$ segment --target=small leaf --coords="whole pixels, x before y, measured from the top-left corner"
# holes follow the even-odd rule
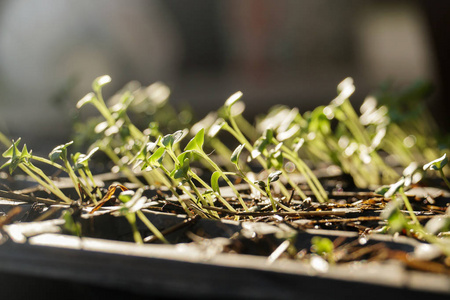
[[[303,146],[304,142],[304,138],[296,138],[294,142],[293,147],[294,152],[298,152],[301,147]]]
[[[253,159],[257,157],[267,148],[268,142],[266,138],[264,137],[260,137],[255,143],[253,147],[254,147],[254,149],[251,154],[251,155]]]
[[[402,177],[399,181],[391,185],[389,189],[384,195],[385,198],[389,198],[397,192],[400,188],[404,186],[405,181],[406,180]]]
[[[71,142],[61,145],[60,145],[56,147],[50,152],[49,157],[52,162],[56,161],[59,158],[63,159],[63,160],[67,158],[67,147],[74,143],[73,142],[72,140]]]
[[[173,174],[173,177],[176,179],[188,179],[188,172],[190,167],[188,158],[186,158],[183,162],[183,164],[179,165]]]
[[[164,136],[161,141],[162,145],[167,148],[171,149],[174,142],[174,138],[173,134],[169,134],[165,136]]]
[[[135,192],[129,190],[121,192],[119,196],[119,200],[123,202],[124,204],[122,208],[122,213],[127,214],[134,213],[141,209],[148,199],[144,196],[142,196],[143,191],[142,187]]]
[[[160,147],[148,158],[147,163],[149,165],[153,167],[159,167],[161,164],[164,157],[165,151],[165,149],[161,147]]]
[[[231,156],[231,162],[236,165],[238,165],[239,161],[239,158],[241,153],[245,146],[245,144],[241,144],[234,150]]]
[[[77,109],[79,109],[83,106],[88,103],[91,103],[95,98],[95,94],[91,92],[86,95],[81,99],[78,101],[76,105]]]
[[[384,185],[379,187],[373,192],[379,195],[385,195],[388,190],[390,189],[390,185]]]
[[[17,141],[14,142],[14,140],[12,141],[12,145],[1,155],[5,158],[11,158],[13,155],[14,151],[18,152],[17,148],[21,140],[21,138],[18,138]]]
[[[187,151],[194,151],[203,152],[202,147],[203,147],[204,139],[204,129],[202,128],[190,141],[184,150]]]
[[[178,161],[181,166],[187,158],[188,159],[190,160],[193,159],[193,153],[189,151],[185,152],[184,152],[180,154],[177,158]]]
[[[154,152],[157,146],[163,146],[162,142],[161,144],[161,139],[162,139],[160,135],[157,140],[154,142],[148,142],[147,144],[146,151],[149,152]]]
[[[128,190],[121,192],[118,198],[121,202],[126,203],[130,201],[133,197],[135,194],[136,193],[132,190]]]
[[[219,194],[220,194],[220,189],[218,181],[221,176],[221,173],[217,171],[216,171],[212,174],[211,179],[211,186],[213,190]]]
[[[175,144],[179,142],[188,134],[189,130],[187,129],[182,129],[184,130],[179,130],[174,133],[173,134],[174,139],[173,144]]]
[[[97,77],[93,82],[92,87],[94,91],[98,93],[101,89],[102,87],[111,82],[111,77],[108,75],[102,75],[104,76]]]
[[[445,152],[445,154],[443,156],[437,159],[430,162],[423,166],[423,170],[425,171],[429,169],[434,170],[440,170],[448,163],[448,159]]]
[[[277,135],[277,140],[282,141],[284,141],[292,137],[293,136],[301,129],[299,125],[295,124],[289,129],[285,131],[281,132],[280,131]]]
[[[238,91],[229,97],[226,101],[224,105],[228,112],[229,112],[231,108],[242,96],[243,95],[242,92]]]
[[[92,156],[93,154],[99,150],[99,147],[96,147],[92,149],[87,155],[79,153],[76,153],[73,157],[75,161],[75,165],[74,168],[77,169],[87,168],[88,166],[88,162]]]
[[[65,222],[63,226],[65,230],[66,230],[72,234],[77,236],[81,236],[81,232],[82,232],[80,223],[75,221],[73,217],[71,212],[68,210],[66,210],[63,214],[63,218]]]
[[[5,168],[6,167],[11,165],[12,161],[12,159],[9,159],[8,161],[3,164],[0,168],[1,169]],[[10,170],[10,174],[12,174],[11,169]]]
[[[254,183],[258,185],[261,189],[265,189],[267,186],[265,182],[263,181],[255,181]]]
[[[225,124],[225,121],[223,119],[219,118],[220,119],[217,119],[215,123],[211,126],[208,132],[208,136],[211,137],[211,138],[216,136],[217,134],[222,128]]]
[[[274,135],[274,133],[273,129],[269,128],[265,130],[264,136],[268,143],[271,143]]]
[[[272,172],[274,173],[269,174],[268,179],[270,183],[275,182],[278,180],[279,180],[279,178],[282,173],[281,171],[275,171],[277,172]]]
[[[316,253],[321,256],[326,255],[330,255],[333,253],[334,249],[334,245],[332,241],[330,239],[317,236],[314,236],[311,241],[312,246],[311,247],[311,251]]]

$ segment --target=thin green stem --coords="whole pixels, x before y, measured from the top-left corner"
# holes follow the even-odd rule
[[[145,215],[142,211],[138,210],[137,212],[136,210],[136,214],[139,218],[147,227],[159,240],[166,244],[170,244],[169,243],[165,237],[163,235],[151,222]]]
[[[131,227],[133,235],[133,237],[136,243],[141,245],[143,242],[141,235],[137,227],[136,222],[136,217],[135,213],[129,213],[125,215],[125,216],[129,223]]]
[[[192,215],[185,203],[180,199],[180,196],[173,187],[173,185],[168,181],[166,177],[157,170],[153,170],[152,174],[153,173],[172,193],[179,201],[180,204],[188,216],[191,217]],[[144,172],[143,175],[146,176],[147,172]]]
[[[27,174],[35,180],[41,185],[45,188],[47,189],[62,200],[67,203],[72,203],[73,201],[66,196],[57,188],[51,185],[43,180],[30,170],[27,166],[20,164],[19,167],[20,168]]]
[[[446,177],[442,169],[443,168],[439,169],[439,172],[442,178],[449,189],[450,189],[450,183]]]
[[[127,166],[123,165],[123,164],[120,160],[120,159],[110,147],[108,144],[106,147],[101,147],[101,150],[112,160],[114,164],[118,166],[120,169],[131,182],[136,184],[142,187],[144,185]]]
[[[267,183],[266,187],[265,188],[267,194],[271,202],[273,211],[276,212],[277,210],[275,200],[274,200],[270,190],[270,183]]]
[[[67,173],[68,172],[66,168],[63,166],[48,159],[41,157],[33,155],[32,154],[31,159],[34,160],[50,165]]]
[[[190,173],[193,177],[196,180],[205,188],[208,190],[212,190],[213,189],[196,174],[192,171],[190,171]],[[214,195],[218,198],[221,203],[227,207],[227,209],[232,210],[230,211],[236,212],[236,211],[221,195],[215,192],[214,191]],[[212,206],[214,206],[213,204]]]
[[[79,181],[78,178],[74,172],[67,159],[65,157],[63,160],[65,164],[69,176],[80,199],[81,199],[81,192],[78,185]]]
[[[410,216],[414,223],[420,226],[420,223],[416,216],[412,207],[405,193],[404,194],[404,189],[402,186],[399,190],[401,196],[406,208],[407,208],[408,211]]]
[[[203,152],[201,152],[197,151],[197,153],[209,163],[216,170],[230,187],[233,191],[237,197],[241,205],[244,209],[247,213],[248,212],[248,208],[241,196],[240,194],[235,187],[228,178],[218,166]]]

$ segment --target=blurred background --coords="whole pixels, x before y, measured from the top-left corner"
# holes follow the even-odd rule
[[[11,137],[21,137],[35,148],[51,142],[48,149],[67,141],[71,126],[71,117],[77,101],[90,91],[92,79],[108,73],[114,81],[105,88],[105,96],[111,95],[132,79],[147,85],[159,80],[165,82],[172,91],[170,101],[175,105],[190,103],[198,119],[221,106],[228,96],[239,90],[243,92],[247,116],[264,113],[276,103],[299,107],[303,111],[328,103],[336,94],[336,85],[347,76],[354,77],[357,90],[351,100],[357,105],[384,81],[393,80],[399,87],[420,79],[429,80],[436,84],[436,92],[429,103],[443,128],[449,128],[449,71],[450,1],[290,0],[267,1],[263,0],[191,1],[159,0],[150,1],[90,0],[0,0],[0,129]]]

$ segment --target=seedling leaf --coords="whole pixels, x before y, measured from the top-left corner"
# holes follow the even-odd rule
[[[108,75],[102,75],[104,76],[97,77],[93,82],[92,87],[95,92],[99,92],[100,91],[102,87],[111,82],[111,77]]]
[[[448,159],[445,152],[445,154],[443,156],[424,165],[423,168],[424,171],[429,170],[427,169],[434,170],[442,170],[443,167],[448,163]]]
[[[229,97],[226,101],[224,105],[228,112],[230,112],[231,107],[243,96],[242,92],[238,91]]]
[[[161,141],[162,145],[167,148],[169,148],[171,149],[174,142],[174,138],[173,134],[169,134],[165,136],[164,136]]]
[[[314,236],[311,241],[312,246],[311,247],[312,252],[314,252],[321,256],[328,255],[326,256],[332,255],[332,254],[334,250],[334,245],[332,241],[330,239],[317,236]]]
[[[21,140],[21,138],[18,138],[17,141],[14,142],[14,140],[12,141],[12,145],[1,155],[5,158],[11,158],[16,150],[17,153],[17,147],[19,144]]]
[[[135,192],[130,190],[122,191],[118,197],[119,199],[123,204],[119,211],[120,216],[121,215],[126,215],[134,213],[141,209],[148,199],[142,195],[143,192],[142,187]]]
[[[384,195],[385,198],[389,198],[397,192],[400,188],[404,186],[405,180],[403,177],[400,180],[395,183],[391,185],[389,189]]]
[[[213,137],[217,135],[217,134],[222,128],[225,124],[225,121],[222,119],[220,118],[216,120],[216,121],[211,127],[208,132],[208,136],[211,137]]]
[[[63,218],[65,222],[63,226],[65,230],[66,230],[72,234],[77,236],[81,236],[81,232],[82,232],[80,223],[75,221],[72,215],[72,213],[68,210],[66,210],[63,215]]]
[[[76,105],[77,109],[79,109],[83,106],[88,103],[91,103],[95,97],[95,94],[91,92],[90,92],[81,99],[78,101]]]
[[[211,186],[213,190],[219,194],[220,194],[220,188],[218,182],[219,179],[221,175],[221,173],[217,171],[216,171],[212,174],[211,179]]]
[[[265,189],[267,187],[266,182],[259,180],[261,181],[255,181],[254,183],[258,185],[261,189]]]
[[[148,164],[149,165],[153,167],[159,167],[161,164],[164,157],[165,151],[165,149],[161,147],[162,148],[159,148],[149,157],[147,162]]]
[[[278,171],[274,172],[270,174],[269,173],[268,180],[270,183],[275,182],[278,180],[279,180],[279,178],[282,173],[281,171]]]
[[[178,166],[177,169],[175,169],[173,173],[173,177],[176,179],[187,179],[188,177],[188,171],[190,167],[189,164],[189,160],[190,159],[186,158],[181,165]]]
[[[63,159],[63,160],[67,158],[67,147],[74,143],[73,142],[72,140],[71,142],[61,145],[60,145],[56,147],[50,152],[49,157],[52,162],[56,161],[59,158]]]
[[[179,130],[174,133],[173,132],[174,141],[173,143],[175,144],[179,142],[188,134],[189,130],[187,129],[182,129],[184,130]]]
[[[203,152],[202,147],[203,147],[204,139],[204,129],[202,128],[190,141],[187,145],[184,150],[187,151],[194,151]]]
[[[241,153],[245,146],[245,144],[241,144],[234,150],[231,156],[231,162],[236,165],[238,165],[239,161],[239,158]]]
[[[74,169],[76,170],[86,168],[88,167],[88,162],[92,155],[99,150],[99,147],[94,147],[86,156],[85,154],[77,153],[73,156],[75,160],[75,162]]]

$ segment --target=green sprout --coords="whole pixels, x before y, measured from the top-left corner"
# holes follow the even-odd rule
[[[282,173],[281,171],[277,171],[270,174],[269,175],[266,182],[262,181],[258,181],[256,182],[260,187],[264,189],[271,202],[273,211],[276,212],[277,210],[277,205],[282,205],[273,198],[270,187],[270,184],[279,180],[280,176]]]
[[[391,198],[391,200],[380,215],[380,218],[388,221],[389,229],[391,233],[399,232],[404,229],[415,233],[418,237],[423,239],[438,246],[447,256],[450,255],[450,250],[446,244],[424,228],[419,221],[404,190],[405,188],[405,178],[402,177],[399,181],[391,185],[384,195],[385,198]],[[400,210],[404,206],[405,206],[410,216],[411,222],[407,220]],[[397,196],[394,199],[393,196]],[[445,223],[444,225],[441,227],[445,227]]]
[[[248,208],[238,191],[226,175],[218,165],[213,161],[209,157],[203,150],[204,138],[204,130],[202,129],[192,138],[186,146],[184,150],[186,152],[191,152],[199,156],[210,164],[213,168],[224,180],[233,191],[235,194],[244,210],[248,212]]]
[[[28,175],[49,191],[65,202],[68,203],[72,203],[72,200],[68,198],[42,170],[34,165],[30,160],[35,160],[47,163],[60,169],[65,170],[62,166],[52,162],[44,158],[32,155],[32,152],[27,149],[26,145],[24,145],[21,151],[17,148],[20,142],[20,137],[17,141],[13,141],[11,146],[1,155],[5,158],[8,158],[8,161],[1,166],[0,168],[8,167],[11,174],[18,168],[19,168]]]
[[[446,177],[443,171],[443,167],[447,165],[448,161],[448,159],[445,152],[445,154],[443,156],[428,163],[423,166],[423,170],[425,171],[430,170],[434,170],[439,172],[442,178],[449,189],[450,189],[450,183]]]
[[[311,240],[311,251],[325,258],[330,264],[334,264],[335,263],[334,250],[334,246],[333,242],[329,239],[324,237],[314,236]]]
[[[143,189],[138,189],[136,192],[128,190],[121,192],[118,198],[123,203],[119,209],[115,214],[117,216],[124,216],[130,224],[133,234],[134,241],[138,244],[143,244],[143,241],[138,229],[136,221],[136,215],[146,226],[158,239],[164,243],[168,244],[168,242],[159,230],[152,224],[141,210],[143,206],[147,201],[146,197],[142,196]]]

